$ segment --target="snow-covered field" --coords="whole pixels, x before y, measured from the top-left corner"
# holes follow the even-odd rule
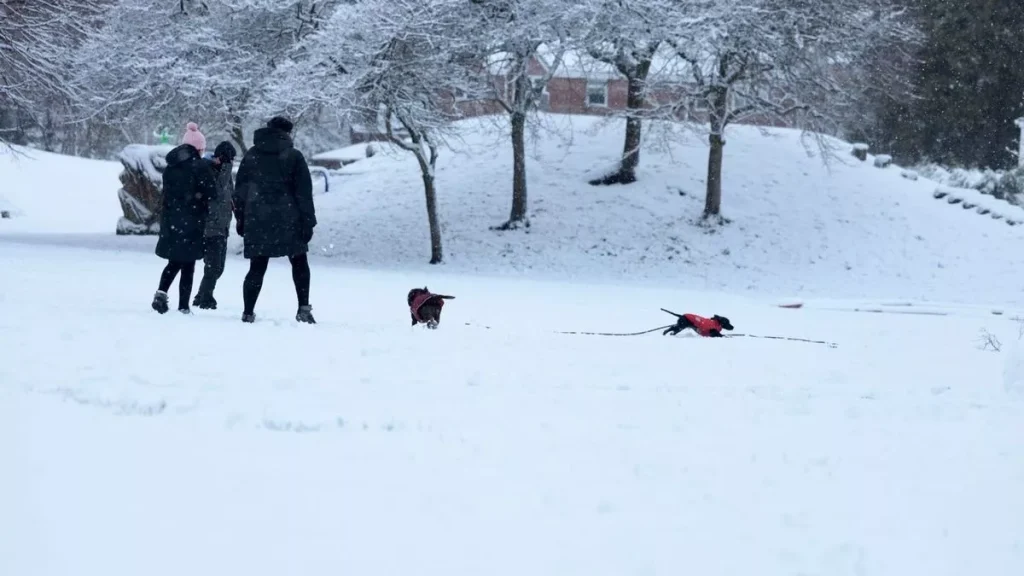
[[[0,199],[16,216],[0,222],[0,574],[7,576],[349,574],[356,576],[567,575],[951,576],[1024,573],[1024,359],[1021,230],[931,198],[935,182],[900,179],[899,169],[837,164],[828,172],[787,132],[770,139],[738,126],[726,149],[725,212],[732,222],[713,234],[698,226],[704,148],[699,144],[645,153],[640,185],[594,189],[584,182],[614,160],[618,132],[579,120],[572,147],[549,137],[529,162],[533,226],[528,233],[498,234],[486,229],[507,215],[510,156],[501,141],[473,158],[445,154],[438,170],[448,264],[427,267],[423,199],[411,159],[382,153],[349,166],[316,201],[321,222],[314,245],[312,299],[317,326],[298,325],[287,263],[272,263],[252,326],[239,322],[245,261],[232,254],[217,293],[221,310],[160,316],[148,308],[163,262],[152,254],[154,238],[114,237],[118,165],[43,155],[17,165],[0,156]],[[831,341],[837,348],[777,339],[567,335],[561,331],[634,332],[668,323],[660,308],[728,316],[740,333]],[[407,290],[423,286],[454,295],[437,332],[408,327]],[[486,137],[469,135],[465,145],[485,147]],[[777,306],[800,299],[800,310]]]
[[[146,255],[0,244],[0,421],[4,474],[0,475],[0,573],[13,575],[346,574],[551,574],[823,574],[908,575],[1017,574],[1024,565],[1024,394],[1004,385],[1004,354],[979,350],[978,331],[983,327],[1013,343],[1018,328],[1010,318],[967,309],[948,317],[779,309],[771,301],[678,291],[398,273],[373,273],[314,267],[313,302],[319,325],[298,326],[287,265],[272,265],[254,326],[238,322],[242,263],[233,259],[218,290],[222,311],[158,317],[148,306],[161,263]],[[633,331],[663,324],[660,307],[731,316],[739,331],[833,340],[839,347],[767,340],[555,335],[554,330]],[[403,300],[408,288],[423,284],[456,295],[437,332],[409,328]]]

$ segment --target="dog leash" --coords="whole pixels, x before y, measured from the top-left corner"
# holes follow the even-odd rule
[[[669,325],[662,326],[639,332],[623,333],[599,332],[569,331],[557,331],[556,334],[575,335],[586,335],[609,336],[635,336],[647,334],[668,328],[674,326],[673,323]]]
[[[819,344],[826,345],[829,349],[834,349],[838,348],[837,343],[820,340],[814,340],[794,337],[774,336],[744,334],[734,334],[722,335],[726,338],[744,338],[767,339],[790,341]],[[585,335],[604,336],[623,337],[644,335],[671,327],[674,324],[671,324],[642,331],[625,333],[611,332],[564,331],[554,331],[555,334],[572,335]],[[489,330],[493,328],[487,326],[469,323],[463,323],[467,326],[481,328]]]
[[[828,348],[834,349],[838,347],[837,343],[820,340],[815,340],[793,337],[773,336],[742,334],[729,334],[723,336],[727,338],[747,338],[768,339],[801,342],[827,345]]]
[[[556,334],[573,335],[617,336],[621,337],[626,336],[635,336],[647,334],[668,328],[674,325],[671,324],[643,331],[627,333],[605,332],[570,331],[552,331]],[[481,328],[489,330],[493,328],[489,326],[468,323],[463,323],[467,326]]]

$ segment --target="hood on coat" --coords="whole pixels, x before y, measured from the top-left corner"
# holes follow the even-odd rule
[[[171,150],[165,157],[168,167],[187,162],[194,159],[199,159],[200,157],[199,151],[193,146],[186,144],[182,144]]]
[[[279,153],[283,151],[294,147],[290,134],[278,129],[265,127],[256,130],[254,133],[254,147],[262,152],[275,153]]]

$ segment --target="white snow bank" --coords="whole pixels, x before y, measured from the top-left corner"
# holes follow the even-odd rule
[[[12,212],[12,219],[0,219],[0,233],[113,233],[115,221],[123,214],[118,199],[118,190],[121,186],[118,176],[123,168],[119,162],[100,161],[73,157],[20,147],[15,147],[16,153],[0,146],[0,204]]]

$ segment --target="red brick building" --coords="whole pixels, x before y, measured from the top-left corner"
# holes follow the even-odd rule
[[[555,70],[542,93],[539,110],[551,113],[604,116],[621,113],[626,110],[628,81],[613,66],[579,52],[571,51],[564,54],[560,64]],[[649,76],[648,108],[657,104],[682,103],[695,86],[687,68],[669,51],[662,51],[655,55]],[[503,113],[503,107],[494,100],[453,97],[453,111],[463,118]],[[543,46],[538,55],[528,63],[528,74],[536,83],[546,77],[555,59],[553,51]],[[707,121],[707,105],[697,99],[685,106],[680,106],[677,116],[680,120]],[[763,115],[745,118],[742,123],[760,125],[782,125],[776,119]],[[383,139],[382,135],[352,130],[352,143]],[[500,87],[504,81],[500,63],[492,67],[492,76],[495,86]]]

